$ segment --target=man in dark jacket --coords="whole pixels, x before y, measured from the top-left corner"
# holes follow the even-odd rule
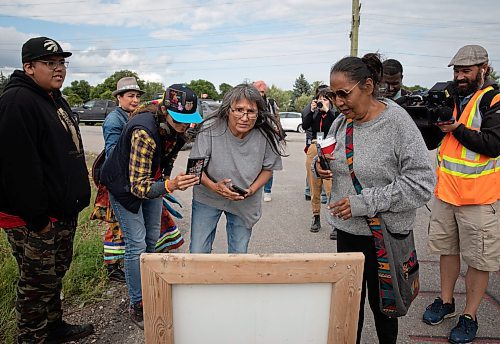
[[[409,92],[402,88],[403,68],[401,64],[398,60],[392,59],[388,59],[383,62],[383,75],[382,82],[386,84],[386,88],[384,96],[393,100],[396,100],[404,96],[408,95]]]
[[[60,91],[64,81],[68,63],[64,60],[72,54],[64,51],[56,41],[45,37],[29,39],[22,47],[23,70],[15,70],[0,99],[0,227],[5,229],[15,258],[19,267],[20,277],[17,288],[16,310],[18,334],[17,343],[60,343],[86,337],[94,331],[92,325],[71,325],[62,320],[62,312],[60,296],[63,278],[72,260],[73,241],[79,212],[89,204],[90,187],[84,153],[79,129],[72,118],[70,108]]]

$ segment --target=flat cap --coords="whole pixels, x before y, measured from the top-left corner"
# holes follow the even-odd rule
[[[450,62],[448,67],[453,66],[470,66],[477,65],[488,62],[488,54],[486,50],[482,46],[476,45],[466,45],[459,49],[458,51]]]

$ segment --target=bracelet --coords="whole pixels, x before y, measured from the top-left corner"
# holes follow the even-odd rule
[[[167,193],[171,194],[169,193],[173,193],[173,190],[170,190],[168,187],[168,185],[169,179],[166,179],[164,185],[165,189],[167,192]]]

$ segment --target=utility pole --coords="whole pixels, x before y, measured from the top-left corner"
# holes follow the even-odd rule
[[[351,56],[355,56],[355,58],[358,54],[358,36],[360,21],[360,10],[361,6],[359,2],[359,0],[352,0],[352,21],[350,37],[351,41],[351,50],[350,52]]]

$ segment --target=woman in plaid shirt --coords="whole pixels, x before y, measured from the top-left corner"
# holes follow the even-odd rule
[[[201,123],[201,117],[197,111],[197,98],[194,92],[183,85],[173,85],[166,89],[163,101],[135,112],[124,128],[117,144],[102,166],[101,183],[108,188],[110,195],[110,202],[124,234],[125,248],[125,273],[130,301],[130,312],[131,320],[143,329],[142,295],[139,256],[145,252],[155,252],[155,245],[160,233],[160,226],[162,203],[162,196],[177,190],[185,190],[198,182],[198,177],[181,173],[172,179],[162,177],[169,176],[178,152],[186,141],[184,134],[191,123]]]

